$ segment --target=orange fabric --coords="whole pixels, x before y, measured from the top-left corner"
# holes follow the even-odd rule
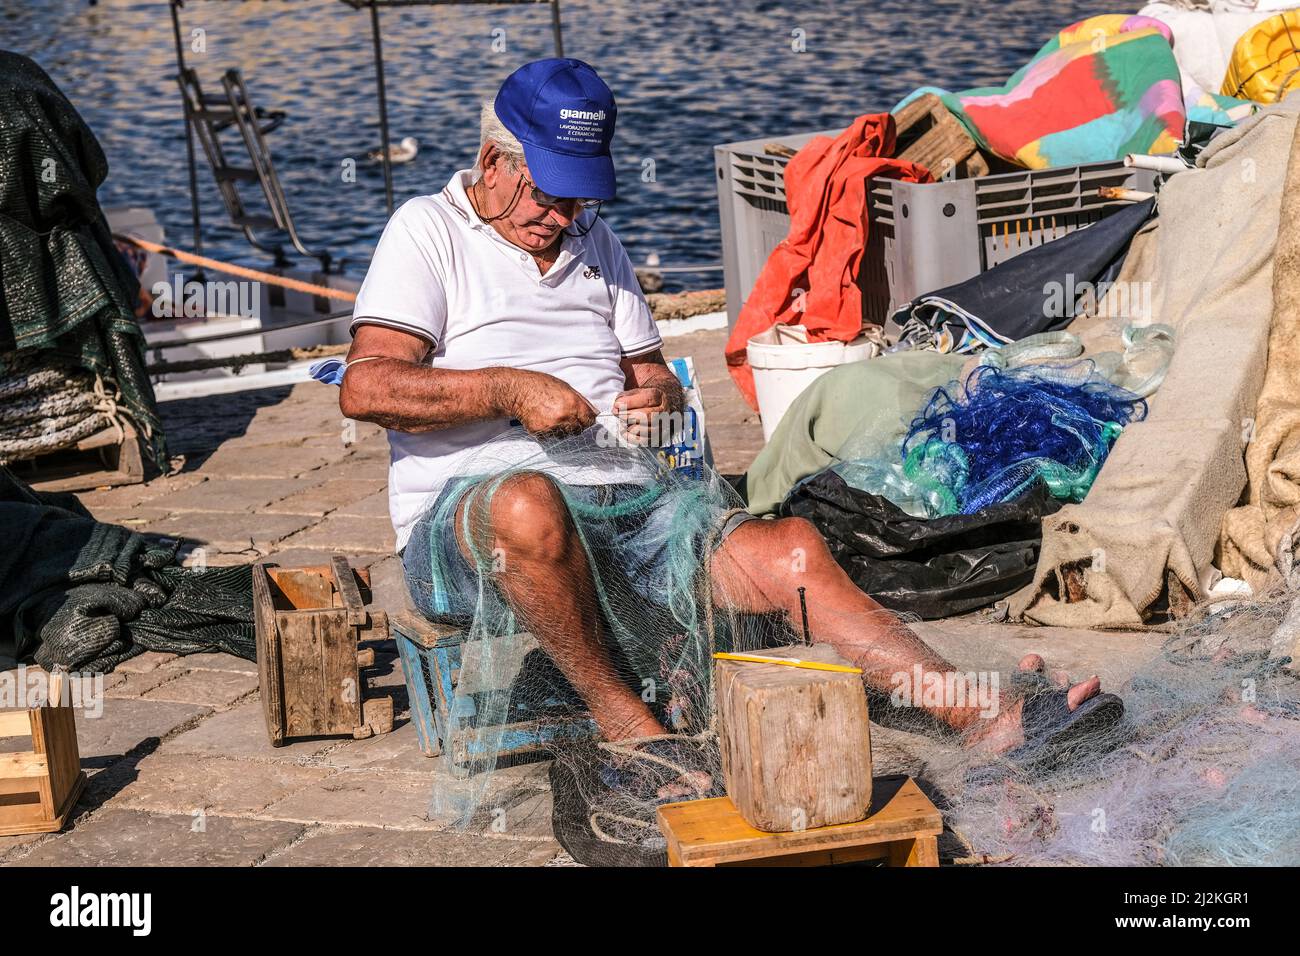
[[[757,410],[752,370],[746,362],[747,340],[778,323],[805,325],[811,341],[852,341],[862,329],[861,293],[856,282],[867,240],[866,180],[878,176],[912,182],[932,182],[929,172],[918,164],[892,159],[896,136],[893,116],[887,113],[861,116],[837,138],[815,137],[786,166],[785,183],[791,224],[788,236],[774,249],[740,313],[725,349],[730,374],[751,407]],[[806,290],[799,305],[793,300],[796,289]]]

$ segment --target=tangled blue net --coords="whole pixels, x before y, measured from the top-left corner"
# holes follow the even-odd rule
[[[1042,480],[1055,497],[1076,502],[1084,499],[1122,428],[1146,415],[1146,402],[1102,377],[1091,360],[1064,364],[1038,364],[1003,370],[987,364],[973,369],[961,385],[936,389],[913,423],[902,445],[902,473],[914,487],[914,496],[929,503],[928,510],[938,515],[972,514],[993,503],[1013,500]]]

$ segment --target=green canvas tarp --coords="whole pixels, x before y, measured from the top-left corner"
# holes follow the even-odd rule
[[[160,470],[167,470],[167,452],[152,389],[145,370],[144,336],[134,314],[139,282],[115,247],[96,192],[108,174],[107,160],[92,132],[47,74],[29,58],[0,50],[0,381],[30,372],[33,354],[49,367],[84,371],[101,379],[119,414],[128,417],[145,440],[148,455]]]

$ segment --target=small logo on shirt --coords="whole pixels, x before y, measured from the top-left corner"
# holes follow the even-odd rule
[[[598,279],[602,278],[599,266],[588,266],[583,273],[584,277],[591,279]]]

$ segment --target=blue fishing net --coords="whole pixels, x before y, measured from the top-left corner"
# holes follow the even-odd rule
[[[909,513],[923,518],[975,513],[992,504],[1016,499],[1041,480],[1056,498],[1082,502],[1124,425],[1146,416],[1146,402],[1100,375],[1091,360],[1061,364],[1039,364],[1007,369],[982,364],[971,371],[963,382],[936,389],[909,428],[894,460],[866,459],[838,463],[834,470],[853,486],[884,496]]]

